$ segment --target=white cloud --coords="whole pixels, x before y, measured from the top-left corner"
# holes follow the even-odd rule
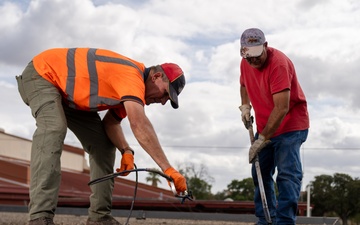
[[[35,128],[35,123],[28,108],[22,101],[18,93],[14,76],[20,74],[33,56],[48,48],[59,47],[90,47],[110,49],[143,62],[148,66],[172,61],[181,65],[187,78],[187,83],[180,97],[180,108],[174,111],[170,105],[153,105],[146,107],[146,111],[172,164],[190,161],[208,165],[209,173],[214,177],[213,192],[222,191],[232,179],[243,179],[251,176],[247,156],[249,137],[241,122],[238,107],[240,103],[239,88],[239,38],[243,30],[250,27],[259,27],[265,32],[269,45],[278,48],[289,56],[295,64],[298,76],[308,100],[311,123],[309,137],[302,150],[304,165],[305,185],[315,176],[324,173],[344,172],[357,177],[359,173],[358,159],[360,154],[359,143],[360,135],[357,131],[360,127],[359,110],[360,106],[358,73],[359,69],[360,45],[358,37],[360,32],[360,3],[353,0],[336,1],[284,0],[270,0],[260,4],[254,4],[244,0],[215,1],[195,0],[154,0],[150,1],[96,0],[55,0],[10,1],[2,0],[0,4],[1,19],[0,24],[0,96],[3,106],[0,112],[0,125],[6,132],[30,139]],[[139,147],[126,123],[125,131],[130,142],[137,152],[135,158],[137,165],[143,167],[157,167],[150,157]],[[80,146],[73,134],[69,132],[65,142]],[[116,163],[120,162],[119,154]]]

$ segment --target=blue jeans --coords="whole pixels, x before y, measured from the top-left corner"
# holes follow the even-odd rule
[[[271,138],[271,143],[259,152],[259,160],[269,211],[272,219],[272,223],[277,225],[286,224],[296,224],[296,220],[298,201],[300,196],[302,177],[302,168],[300,156],[300,148],[302,143],[306,141],[308,133],[308,129],[305,130],[290,132]],[[268,224],[265,219],[259,187],[255,167],[253,162],[252,169],[252,175],[255,186],[255,194],[254,198],[255,206],[255,214],[258,219],[258,224]],[[279,193],[278,197],[276,200],[273,176],[277,167],[276,185]],[[257,139],[258,134],[256,134]]]

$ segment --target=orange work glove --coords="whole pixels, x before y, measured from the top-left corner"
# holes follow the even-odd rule
[[[129,153],[125,153],[123,154],[122,155],[121,164],[120,168],[117,168],[116,171],[119,172],[126,170],[130,170],[134,169],[134,158],[133,154]],[[126,176],[130,173],[125,173],[120,176]]]
[[[178,171],[171,167],[167,169],[164,172],[166,175],[172,178],[175,186],[176,191],[179,193],[183,192],[187,190],[186,180],[184,176],[181,175]],[[170,182],[168,182],[169,184],[170,187]]]

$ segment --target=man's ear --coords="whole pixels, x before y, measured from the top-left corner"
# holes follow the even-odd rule
[[[158,78],[160,77],[161,78],[162,77],[162,73],[161,72],[157,72],[155,73],[154,73],[152,77],[152,81],[154,81]]]

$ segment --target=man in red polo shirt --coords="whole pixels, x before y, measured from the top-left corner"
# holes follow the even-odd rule
[[[244,31],[241,37],[241,54],[242,58],[240,66],[240,87],[242,119],[247,129],[250,121],[252,107],[255,114],[257,131],[254,142],[249,149],[249,162],[252,163],[258,153],[265,191],[272,221],[278,224],[296,224],[297,205],[301,189],[302,171],[300,156],[300,146],[307,138],[309,123],[309,118],[306,99],[297,78],[294,66],[290,59],[283,52],[269,46],[262,31],[256,28],[252,28]],[[254,162],[252,168],[252,175],[255,186],[255,213],[258,218],[258,224],[267,224],[264,214]],[[276,179],[279,195],[277,201],[275,196],[273,176],[276,168],[278,172]]]

